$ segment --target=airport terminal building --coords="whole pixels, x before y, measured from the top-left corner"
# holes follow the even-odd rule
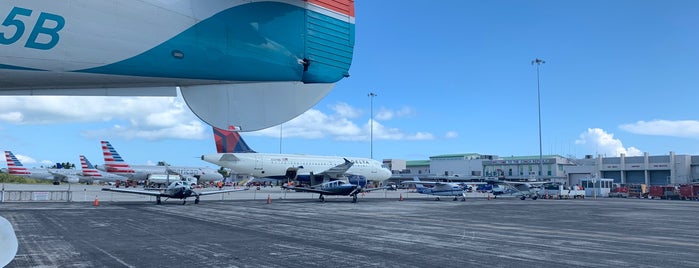
[[[699,155],[676,155],[673,151],[668,154],[652,156],[647,153],[641,156],[633,156],[605,157],[600,155],[596,157],[589,155],[582,159],[567,158],[559,155],[527,156],[519,156],[501,157],[494,155],[485,155],[474,153],[441,155],[433,156],[428,160],[409,161],[392,159],[384,160],[385,164],[393,171],[392,181],[411,179],[416,176],[422,179],[430,179],[459,181],[493,179],[520,181],[540,178],[544,180],[565,183],[571,185],[579,184],[583,178],[608,178],[619,184],[674,185],[699,182]]]

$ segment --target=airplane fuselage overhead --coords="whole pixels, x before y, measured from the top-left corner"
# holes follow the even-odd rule
[[[345,162],[345,158],[341,157],[319,156],[307,155],[285,154],[245,153],[227,153],[225,154],[215,154],[202,156],[202,160],[231,169],[240,174],[247,174],[257,177],[262,177],[284,179],[289,169],[296,169],[298,176],[307,176],[311,174],[320,176]],[[391,172],[379,162],[375,160],[364,158],[347,158],[352,164],[350,168],[346,171],[342,172],[341,176],[351,175],[363,176],[366,180],[373,181],[381,181],[390,178]]]
[[[261,129],[283,122],[296,116],[311,107],[330,91],[334,83],[349,75],[354,43],[354,1],[300,0],[253,1],[246,0],[170,1],[149,0],[137,1],[101,1],[79,0],[52,1],[24,0],[0,2],[0,71],[0,95],[59,95],[174,96],[178,86],[183,97],[194,113],[208,123],[224,129],[239,125],[245,130]],[[258,118],[248,115],[268,111]],[[274,107],[281,112],[268,112]],[[215,114],[210,107],[217,107]],[[223,109],[226,115],[219,115]]]

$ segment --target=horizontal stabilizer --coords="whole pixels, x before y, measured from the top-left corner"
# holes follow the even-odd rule
[[[223,84],[184,86],[180,87],[181,94],[188,106],[200,119],[213,126],[222,129],[239,129],[243,131],[256,131],[278,125],[294,118],[311,108],[330,92],[334,84],[328,83],[305,84],[300,82],[266,82],[260,83]]]

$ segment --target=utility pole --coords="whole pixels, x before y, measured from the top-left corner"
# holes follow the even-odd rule
[[[541,115],[540,81],[539,69],[540,65],[546,62],[542,60],[538,58],[532,61],[532,65],[536,64],[537,76],[537,89],[538,111],[538,120],[539,142],[539,178],[543,177],[543,166],[542,143],[542,138]]]
[[[372,92],[371,92],[367,95],[370,97],[370,158],[373,159],[373,98],[377,96],[378,95]]]

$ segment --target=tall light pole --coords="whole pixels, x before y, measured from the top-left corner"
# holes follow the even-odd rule
[[[370,158],[373,159],[373,98],[377,96],[378,95],[372,92],[371,92],[367,95],[370,97]]]
[[[540,85],[539,70],[539,66],[544,63],[546,62],[538,58],[536,58],[536,59],[532,61],[532,65],[536,64],[537,74],[537,88],[538,110],[538,120],[539,142],[539,170],[540,174],[539,177],[543,177],[543,164],[542,145],[541,114]]]

